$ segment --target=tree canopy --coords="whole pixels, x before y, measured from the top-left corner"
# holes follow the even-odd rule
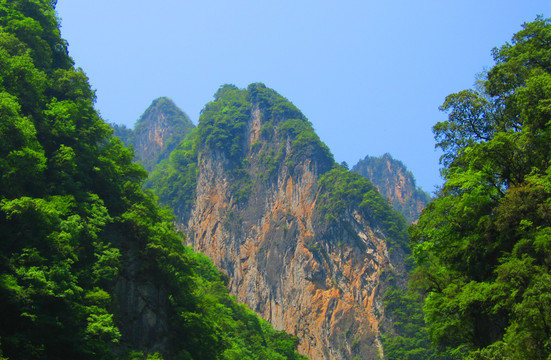
[[[548,359],[551,352],[551,273],[551,62],[551,21],[539,16],[532,22],[524,24],[522,30],[515,34],[511,42],[492,50],[496,64],[480,79],[476,89],[465,90],[447,97],[441,109],[449,114],[448,120],[435,125],[434,130],[437,146],[443,150],[442,173],[445,183],[434,200],[422,214],[418,224],[411,229],[413,251],[419,266],[413,276],[417,286],[426,293],[424,309],[432,343],[451,359]]]

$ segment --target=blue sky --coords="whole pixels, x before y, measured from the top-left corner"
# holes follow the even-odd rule
[[[382,1],[268,0],[205,0],[201,1],[163,0],[58,0],[57,11],[62,23],[61,34],[69,43],[69,51],[78,66],[83,68],[97,92],[97,108],[106,121],[131,126],[156,97],[168,96],[197,123],[200,111],[222,84],[229,83],[244,87],[253,82],[262,82],[293,102],[310,120],[320,137],[330,148],[338,162],[345,161],[351,166],[367,155],[378,156],[387,152],[404,163],[417,179],[417,184],[429,192],[442,183],[439,174],[439,154],[434,148],[432,125],[447,118],[438,109],[448,94],[472,87],[476,75],[492,66],[491,48],[505,44],[520,29],[522,23],[534,20],[537,15],[551,16],[551,0],[545,0]]]

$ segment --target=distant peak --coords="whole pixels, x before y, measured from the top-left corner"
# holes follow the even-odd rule
[[[162,118],[167,119],[171,123],[183,123],[187,126],[194,126],[186,113],[177,106],[171,98],[163,96],[155,99],[136,122],[136,128],[139,128],[152,121],[157,121]]]
[[[153,100],[149,107],[146,110],[146,111],[155,109],[159,108],[164,109],[176,109],[180,111],[182,111],[174,102],[171,98],[165,97],[160,97],[154,100]]]
[[[430,195],[426,193],[416,186],[415,179],[413,175],[402,162],[393,158],[389,153],[386,153],[378,157],[367,156],[353,167],[352,170],[369,179],[389,201],[397,211],[400,211],[410,223],[417,220],[421,211],[430,200]]]

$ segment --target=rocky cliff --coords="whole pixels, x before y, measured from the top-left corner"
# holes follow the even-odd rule
[[[367,156],[353,167],[352,170],[369,179],[396,210],[402,213],[410,223],[414,222],[418,219],[421,212],[430,200],[430,195],[426,193],[421,189],[417,187],[413,176],[402,162],[393,159],[391,155],[387,153],[380,157],[375,157]]]
[[[385,317],[381,299],[386,285],[385,280],[389,274],[403,274],[402,261],[406,242],[403,223],[366,179],[337,165],[327,147],[321,142],[304,116],[284,98],[261,84],[254,84],[245,90],[226,85],[218,91],[213,102],[206,105],[195,133],[162,164],[153,172],[150,184],[164,201],[172,205],[176,211],[180,228],[188,234],[188,243],[209,256],[228,277],[230,291],[278,329],[286,330],[300,339],[299,351],[312,359],[377,359],[383,352],[380,336]],[[177,193],[182,186],[187,186],[188,191]]]
[[[167,97],[162,97],[153,101],[136,123],[134,129],[129,129],[124,126],[117,125],[113,125],[115,134],[123,141],[126,146],[132,146],[135,154],[135,161],[141,164],[146,170],[151,171],[155,165],[168,156],[194,127],[188,116]]]

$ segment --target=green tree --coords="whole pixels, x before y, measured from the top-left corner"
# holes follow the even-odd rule
[[[444,152],[442,157],[444,184],[437,197],[422,214],[418,224],[411,229],[413,251],[419,266],[413,276],[416,282],[427,294],[424,305],[425,315],[433,343],[445,354],[453,358],[490,359],[548,359],[551,349],[549,288],[551,219],[549,215],[551,200],[551,151],[551,22],[539,16],[535,21],[523,25],[523,29],[514,36],[512,42],[493,50],[495,66],[481,79],[477,90],[467,90],[448,96],[441,109],[449,113],[448,120],[433,127],[437,144]]]

